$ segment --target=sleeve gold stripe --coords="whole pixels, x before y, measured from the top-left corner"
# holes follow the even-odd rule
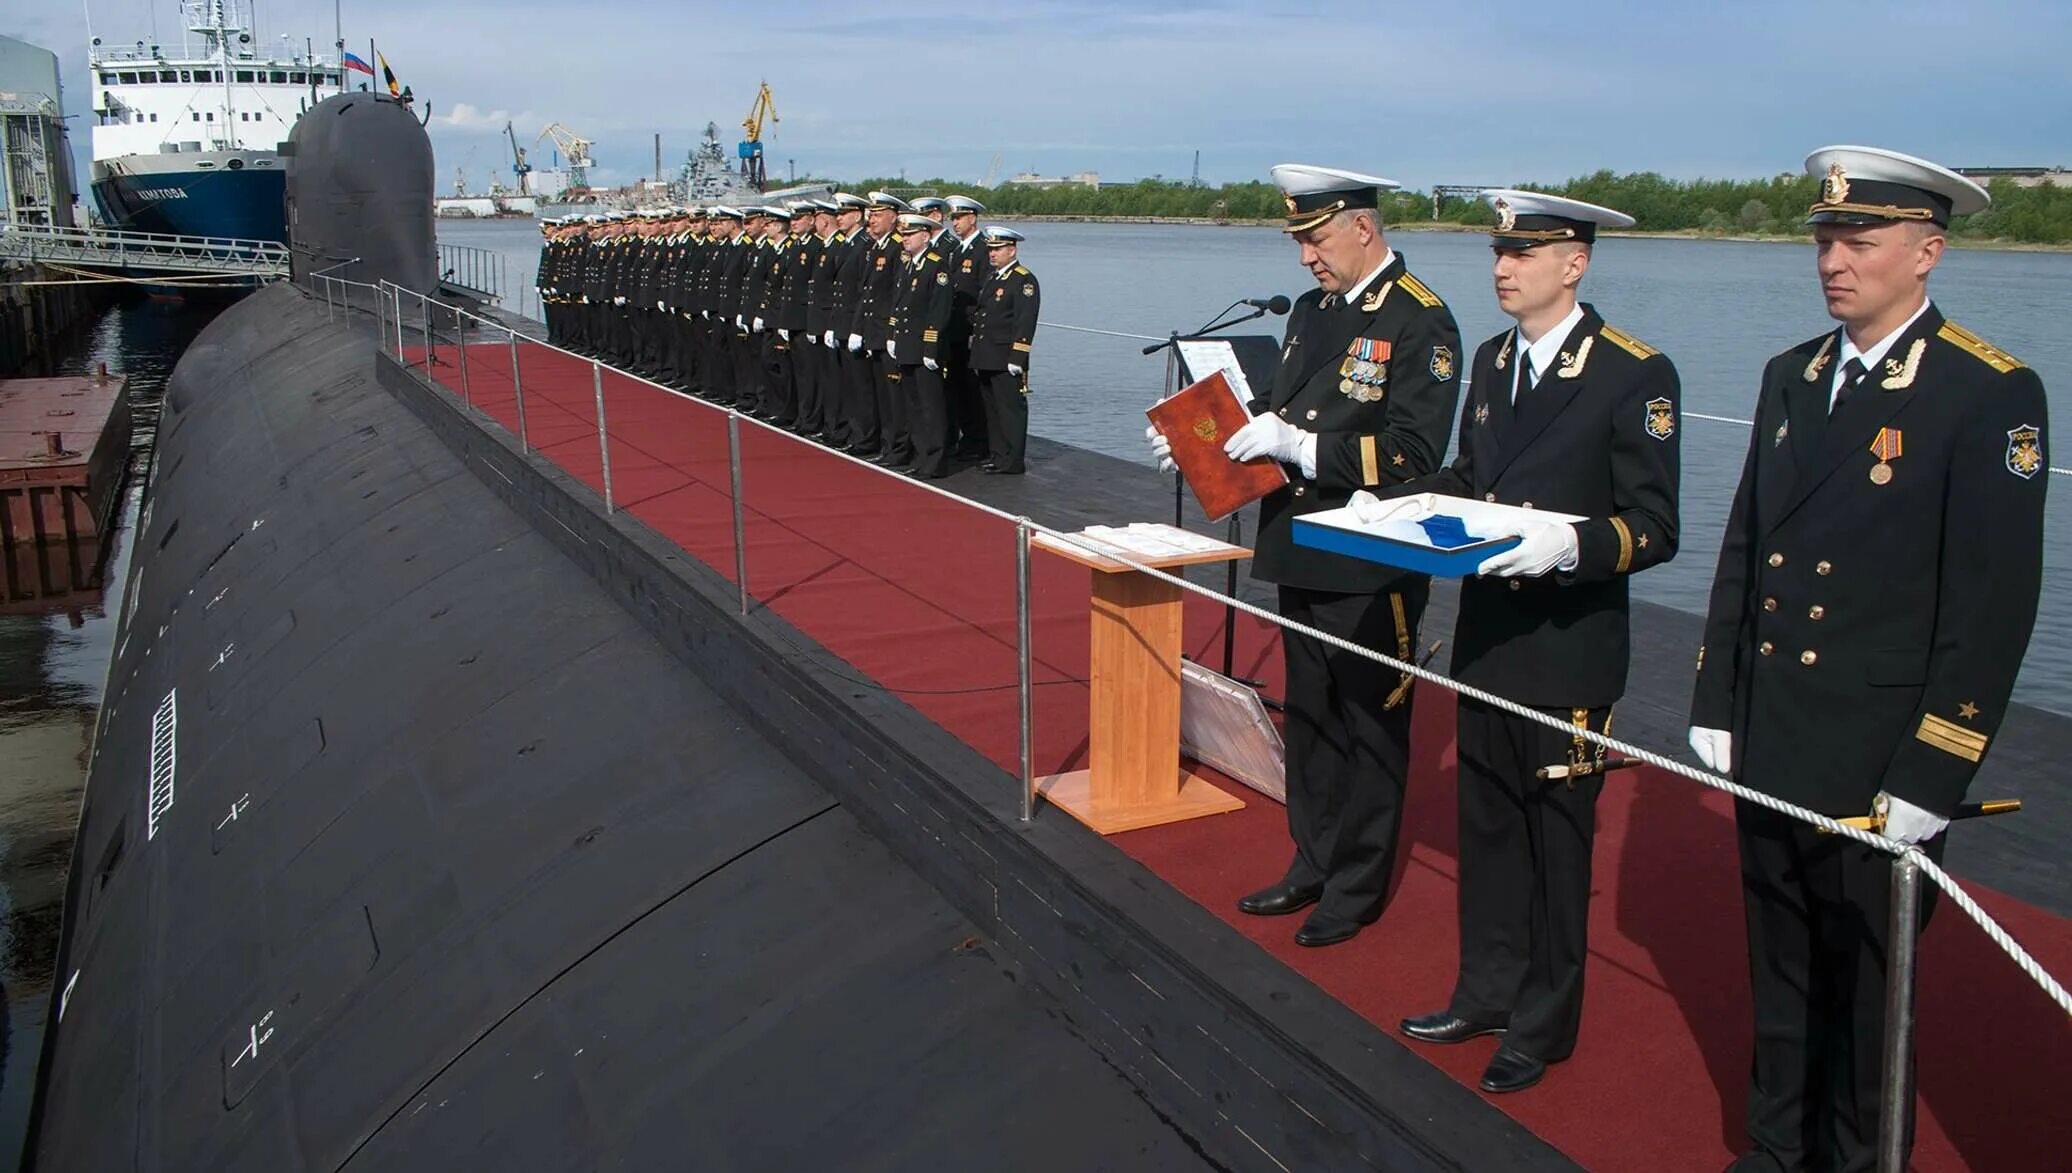
[[[1624,573],[1629,569],[1633,550],[1633,538],[1629,528],[1622,518],[1615,516],[1608,519],[1615,530],[1619,540],[1619,553],[1615,568],[1615,573]]]
[[[1982,759],[1988,740],[1986,735],[1965,729],[1933,714],[1925,714],[1916,735],[1917,739],[1924,743],[1974,763]]]
[[[1362,472],[1362,483],[1366,485],[1374,485],[1379,483],[1379,463],[1375,436],[1367,435],[1360,438],[1360,448]]]
[[[1025,352],[1031,351],[1031,344],[1028,342],[1014,342],[1012,349]]]
[[[1945,321],[1938,333],[1940,337],[1993,368],[1996,372],[2004,374],[2025,365],[2019,360],[1989,343],[1974,333],[1952,321]]]

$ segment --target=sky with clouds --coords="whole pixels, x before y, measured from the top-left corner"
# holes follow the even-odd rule
[[[2072,41],[2072,5],[2060,0],[1746,0],[1733,4],[1579,0],[1561,7],[1508,0],[1428,5],[1313,0],[1290,6],[1205,0],[1033,0],[913,7],[803,0],[768,8],[678,0],[345,0],[346,47],[364,54],[370,36],[430,110],[442,184],[458,165],[484,183],[493,169],[507,180],[506,119],[528,146],[550,119],[593,139],[602,182],[624,182],[652,172],[652,135],[659,130],[671,171],[712,121],[730,153],[760,81],[770,82],[780,120],[764,132],[771,174],[892,175],[978,180],[1000,154],[1001,173],[1098,171],[1104,179],[1186,178],[1198,149],[1207,182],[1261,178],[1273,162],[1303,160],[1383,173],[1407,184],[1551,182],[1599,168],[1738,178],[1792,170],[1810,147],[1837,141],[1884,145],[1957,165],[2072,164],[2072,76],[2062,56]],[[71,111],[85,110],[86,13],[76,2],[10,5],[0,30],[58,52]],[[112,42],[175,35],[177,0],[96,0],[93,30]],[[260,0],[261,36],[332,40],[332,4],[308,0]]]

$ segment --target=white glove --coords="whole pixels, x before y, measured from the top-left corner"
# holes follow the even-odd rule
[[[886,344],[885,351],[888,357],[892,358],[896,361],[897,357],[896,352],[896,342],[892,340],[888,339]]]
[[[616,306],[623,306],[627,304],[626,298],[622,296],[615,296],[612,303]]]
[[[1303,459],[1306,441],[1314,442],[1312,435],[1292,425],[1273,412],[1267,412],[1256,416],[1231,436],[1224,447],[1225,456],[1240,462],[1266,456],[1285,463],[1302,465],[1307,464]]]
[[[1365,489],[1353,493],[1347,504],[1358,521],[1369,524],[1397,521],[1402,522],[1416,522],[1435,513],[1437,509],[1436,494],[1424,493],[1383,500]]]
[[[781,341],[789,342],[791,338],[790,330],[780,328],[777,332]]]
[[[1732,739],[1730,731],[1693,726],[1689,729],[1688,742],[1698,759],[1708,768],[1722,775],[1730,775],[1732,767]]]
[[[1517,528],[1521,541],[1515,546],[1484,561],[1478,569],[1478,576],[1541,576],[1561,566],[1572,568],[1578,555],[1578,537],[1572,524],[1557,522],[1523,521]]]
[[[746,331],[747,329],[746,321],[742,315],[737,314],[734,320],[736,327],[741,330]]]
[[[1150,444],[1152,454],[1157,463],[1158,471],[1162,473],[1169,473],[1175,471],[1177,467],[1176,462],[1172,459],[1170,441],[1154,426],[1147,426],[1145,434]]]
[[[850,333],[847,338],[847,349],[852,352],[860,352],[862,349],[863,341],[860,335],[855,333]]]
[[[1006,369],[1010,375],[1021,376],[1024,372],[1021,366],[1013,364],[1009,364]]]
[[[760,316],[756,316],[752,322],[751,327],[754,332],[763,332],[765,328],[764,319]]]
[[[831,349],[837,347],[836,337],[834,331],[830,329],[825,332],[823,336],[823,344]]]
[[[1947,827],[1949,820],[1917,806],[1900,798],[1881,791],[1874,805],[1874,809],[1882,808],[1887,816],[1884,831],[1885,837],[1901,845],[1912,846],[1932,839]]]
[[[926,368],[931,371],[940,370],[937,359],[924,357],[923,363]]]
[[[704,309],[699,311],[699,317],[709,321],[711,318],[711,313],[709,309]]]
[[[666,310],[667,307],[663,301],[658,299],[655,304],[657,310]]]

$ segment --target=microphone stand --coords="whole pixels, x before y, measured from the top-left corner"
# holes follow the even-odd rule
[[[1171,333],[1166,341],[1142,348],[1142,354],[1148,356],[1163,350],[1167,352],[1164,398],[1178,392],[1178,344],[1183,341],[1192,341],[1266,316],[1269,312],[1266,306],[1255,306],[1250,313],[1225,321],[1219,319],[1245,302],[1240,300],[1220,312],[1206,325],[1188,335]],[[1222,655],[1222,675],[1256,690],[1263,686],[1263,681],[1233,675],[1236,607],[1226,602]],[[1184,479],[1176,469],[1174,475],[1174,528],[1183,528],[1184,504]],[[1242,545],[1242,510],[1230,515],[1226,540],[1233,545]],[[1226,596],[1235,599],[1238,589],[1236,560],[1226,561]],[[1282,711],[1283,703],[1260,692],[1261,702],[1272,710]]]

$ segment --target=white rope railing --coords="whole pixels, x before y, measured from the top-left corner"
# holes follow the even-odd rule
[[[1628,742],[1562,720],[1416,664],[1396,658],[1282,616],[1273,611],[1137,561],[1119,551],[1076,534],[1060,531],[924,481],[907,481],[908,487],[920,489],[1147,575],[1289,631],[1297,632],[1336,648],[1590,744],[1897,857],[1908,857],[2066,1014],[2072,1017],[2072,994],[1964,890],[1960,883],[1914,846],[1908,846]],[[709,410],[716,411],[802,444],[814,444],[790,431],[612,366],[616,374]],[[512,327],[413,293],[419,299],[455,315],[456,328],[464,317],[512,335]],[[816,450],[887,476],[898,475],[849,454],[815,445]],[[530,343],[587,362],[598,362],[556,346],[528,337]],[[1703,416],[1746,425],[1749,421]],[[1089,333],[1118,333],[1077,327]]]

